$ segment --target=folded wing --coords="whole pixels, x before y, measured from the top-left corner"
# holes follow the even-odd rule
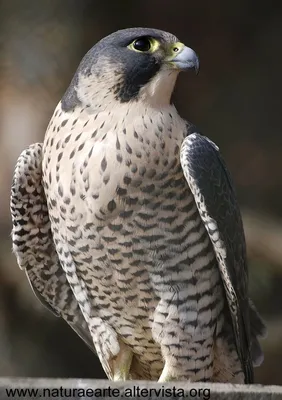
[[[80,310],[79,306],[67,281],[66,276],[61,266],[54,246],[46,200],[41,180],[42,143],[35,143],[22,152],[16,164],[12,185],[10,204],[12,220],[12,233],[13,251],[16,256],[19,267],[24,270],[34,293],[41,303],[57,316],[63,318],[85,342],[95,354],[94,347],[88,327]]]

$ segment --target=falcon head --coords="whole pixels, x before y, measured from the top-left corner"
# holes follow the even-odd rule
[[[199,66],[199,59],[194,51],[179,41],[174,35],[160,30],[145,28],[130,28],[115,32],[99,41],[85,56],[81,62],[70,86],[62,102],[63,107],[67,110],[73,107],[75,102],[81,103],[85,106],[97,108],[112,107],[114,102],[127,103],[141,99],[144,101],[155,105],[169,103],[178,72],[194,69],[198,72]]]

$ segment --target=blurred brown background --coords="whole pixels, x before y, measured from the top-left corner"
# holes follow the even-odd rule
[[[54,108],[66,89],[82,56],[100,38],[118,29],[133,26],[147,26],[171,31],[199,54],[201,65],[200,75],[184,74],[180,77],[175,94],[175,102],[181,114],[200,128],[202,132],[219,145],[234,178],[243,214],[248,244],[252,298],[268,323],[269,335],[262,343],[265,351],[265,363],[256,370],[256,381],[265,384],[282,384],[282,131],[281,127],[282,59],[282,1],[238,0],[191,1],[187,0],[144,0],[140,2],[129,0],[112,1],[78,0],[0,0],[0,239],[0,375],[80,377],[104,377],[98,361],[65,323],[55,318],[39,304],[29,287],[24,274],[18,269],[15,258],[11,253],[9,201],[9,193],[14,164],[21,151],[33,141],[42,141],[45,130]]]

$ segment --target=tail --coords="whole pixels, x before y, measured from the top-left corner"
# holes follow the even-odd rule
[[[250,318],[251,340],[251,351],[253,363],[253,366],[256,367],[261,365],[264,359],[264,355],[259,342],[258,338],[265,338],[267,335],[267,328],[251,300],[249,298],[249,314]]]

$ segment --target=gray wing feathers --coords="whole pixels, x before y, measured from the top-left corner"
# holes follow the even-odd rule
[[[21,153],[16,165],[12,184],[10,204],[12,220],[12,234],[13,250],[20,268],[25,270],[28,279],[34,293],[41,303],[57,316],[61,316],[66,321],[94,352],[94,345],[86,322],[80,310],[79,306],[67,281],[66,276],[60,264],[53,241],[47,205],[43,187],[41,181],[42,143],[35,143]]]
[[[248,275],[245,239],[241,216],[230,176],[216,145],[207,138],[197,133],[193,133],[185,138],[181,150],[181,162],[184,174],[195,199],[200,214],[209,235],[215,251],[224,286],[232,322],[236,346],[245,376],[246,383],[251,383],[253,379],[253,362],[255,366],[263,357],[257,338],[265,328],[253,305],[249,305],[248,292]]]
[[[267,330],[265,325],[263,321],[251,300],[249,298],[249,313],[250,319],[251,341],[252,339],[251,348],[251,352],[252,356],[253,364],[256,367],[261,365],[264,359],[264,357],[258,338],[265,338],[267,335]]]
[[[34,283],[33,274],[30,274],[27,269],[26,271],[26,275],[29,283],[34,294],[37,298],[42,304],[42,305],[55,315],[56,317],[60,317],[60,313],[47,301],[45,299],[42,295],[40,291],[40,289],[39,291]]]

